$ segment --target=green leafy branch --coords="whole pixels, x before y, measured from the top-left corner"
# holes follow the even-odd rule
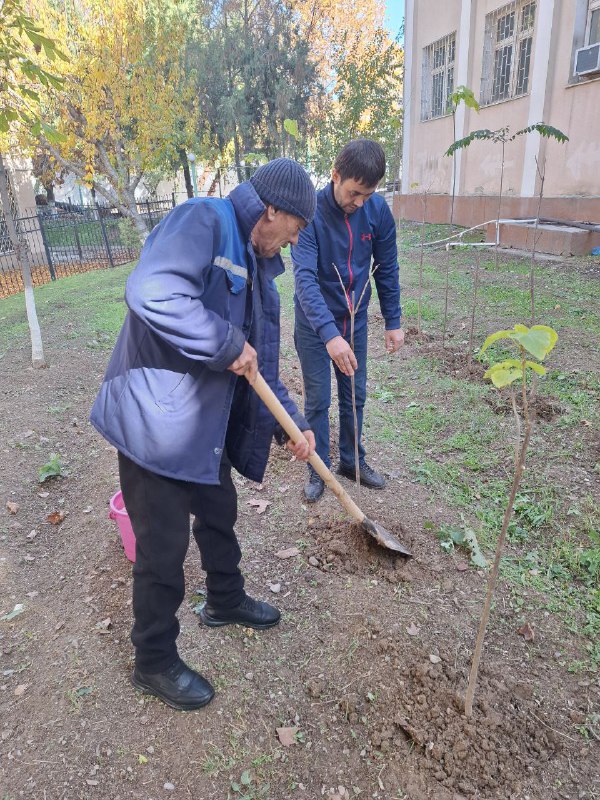
[[[487,590],[476,641],[465,699],[465,715],[469,718],[472,714],[474,694],[485,635],[490,614],[494,590],[497,582],[500,562],[517,494],[523,474],[526,455],[532,431],[533,421],[529,411],[527,391],[527,371],[532,370],[534,374],[545,374],[545,368],[537,362],[544,360],[554,347],[558,339],[556,331],[550,327],[543,325],[535,325],[530,328],[521,324],[516,324],[512,330],[502,330],[488,336],[481,349],[480,355],[496,342],[503,340],[507,340],[516,346],[519,352],[519,359],[506,359],[489,367],[484,375],[498,388],[510,386],[516,381],[522,380],[522,397],[525,428],[523,437],[514,391],[511,391],[516,428],[515,469],[511,490],[503,519],[502,529],[498,538],[494,560],[488,576]],[[536,361],[529,360],[527,354],[531,355]]]
[[[539,122],[531,125],[516,132],[509,136],[510,130],[508,126],[493,131],[489,129],[481,129],[473,131],[465,137],[452,143],[444,155],[451,156],[458,150],[466,148],[475,140],[484,140],[491,141],[495,143],[500,142],[505,144],[513,141],[519,136],[534,132],[536,132],[544,138],[551,138],[561,143],[568,141],[569,137],[558,129],[543,122]]]

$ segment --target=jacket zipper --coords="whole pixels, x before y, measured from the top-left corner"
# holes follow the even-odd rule
[[[348,219],[348,215],[346,213],[345,220],[349,235],[349,243],[348,260],[347,264],[349,273],[349,286],[347,291],[346,289],[346,294],[349,308],[352,312],[352,303],[350,293],[350,289],[352,288],[353,278],[353,274],[351,266],[351,257],[353,246],[353,236],[350,224]],[[347,324],[347,316],[344,317],[343,335],[346,336]]]

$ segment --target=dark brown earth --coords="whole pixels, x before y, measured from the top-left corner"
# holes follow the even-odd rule
[[[108,359],[108,351],[88,348],[54,329],[47,331],[48,370],[32,371],[26,344],[0,361],[1,501],[0,617],[22,602],[25,612],[0,624],[0,798],[146,800],[169,797],[214,800],[241,798],[376,798],[417,800],[599,798],[599,742],[577,731],[600,698],[597,675],[569,673],[557,663],[579,655],[581,643],[539,605],[527,612],[536,637],[530,642],[517,633],[521,615],[511,608],[509,586],[499,586],[471,720],[464,717],[462,703],[485,585],[485,574],[468,566],[461,555],[445,556],[426,525],[452,521],[455,513],[430,497],[427,487],[412,481],[404,454],[389,448],[372,454],[388,475],[388,488],[379,494],[362,489],[361,504],[367,514],[398,535],[416,556],[411,562],[382,550],[348,519],[330,494],[315,507],[305,507],[300,496],[305,469],[276,447],[262,487],[237,477],[240,510],[238,526],[249,593],[276,602],[284,613],[280,627],[262,634],[235,627],[213,631],[200,626],[193,609],[204,580],[197,553],[191,549],[186,563],[188,600],[181,609],[180,653],[212,681],[218,693],[210,707],[182,715],[131,688],[131,571],[108,513],[108,500],[118,487],[115,453],[87,424],[87,415]],[[36,471],[53,451],[63,454],[70,474],[39,485]],[[293,745],[284,748],[275,730],[284,727],[298,728]],[[263,515],[247,502],[256,498],[271,502]],[[300,387],[297,370],[284,376],[297,392]],[[54,511],[66,515],[59,525],[46,521]],[[283,559],[276,554],[295,546],[299,553]],[[18,506],[15,514],[4,507],[7,501]],[[429,346],[412,342],[406,349]]]

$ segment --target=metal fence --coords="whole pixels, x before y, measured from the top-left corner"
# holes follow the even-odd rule
[[[39,285],[63,277],[100,268],[109,268],[137,259],[140,249],[139,238],[129,219],[124,217],[117,208],[97,205],[89,206],[66,203],[58,203],[52,207],[41,206],[16,220],[19,236],[28,249],[31,263],[33,285]],[[0,230],[0,298],[24,290],[21,271],[6,231]],[[138,204],[138,211],[151,231],[174,206],[175,198],[171,197],[143,201]]]

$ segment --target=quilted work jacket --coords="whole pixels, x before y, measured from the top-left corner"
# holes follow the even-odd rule
[[[224,447],[234,467],[244,476],[256,481],[262,480],[277,423],[244,378],[239,378],[226,368],[240,355],[246,339],[258,352],[259,370],[302,430],[309,427],[279,379],[279,296],[273,279],[285,270],[281,256],[257,260],[250,242],[250,233],[266,208],[248,181],[237,187],[226,199],[194,198],[175,208],[151,233],[144,246],[139,263],[127,280],[125,299],[129,310],[91,413],[91,422],[106,439],[134,462],[156,473],[177,479],[206,484],[218,484],[219,467]]]

